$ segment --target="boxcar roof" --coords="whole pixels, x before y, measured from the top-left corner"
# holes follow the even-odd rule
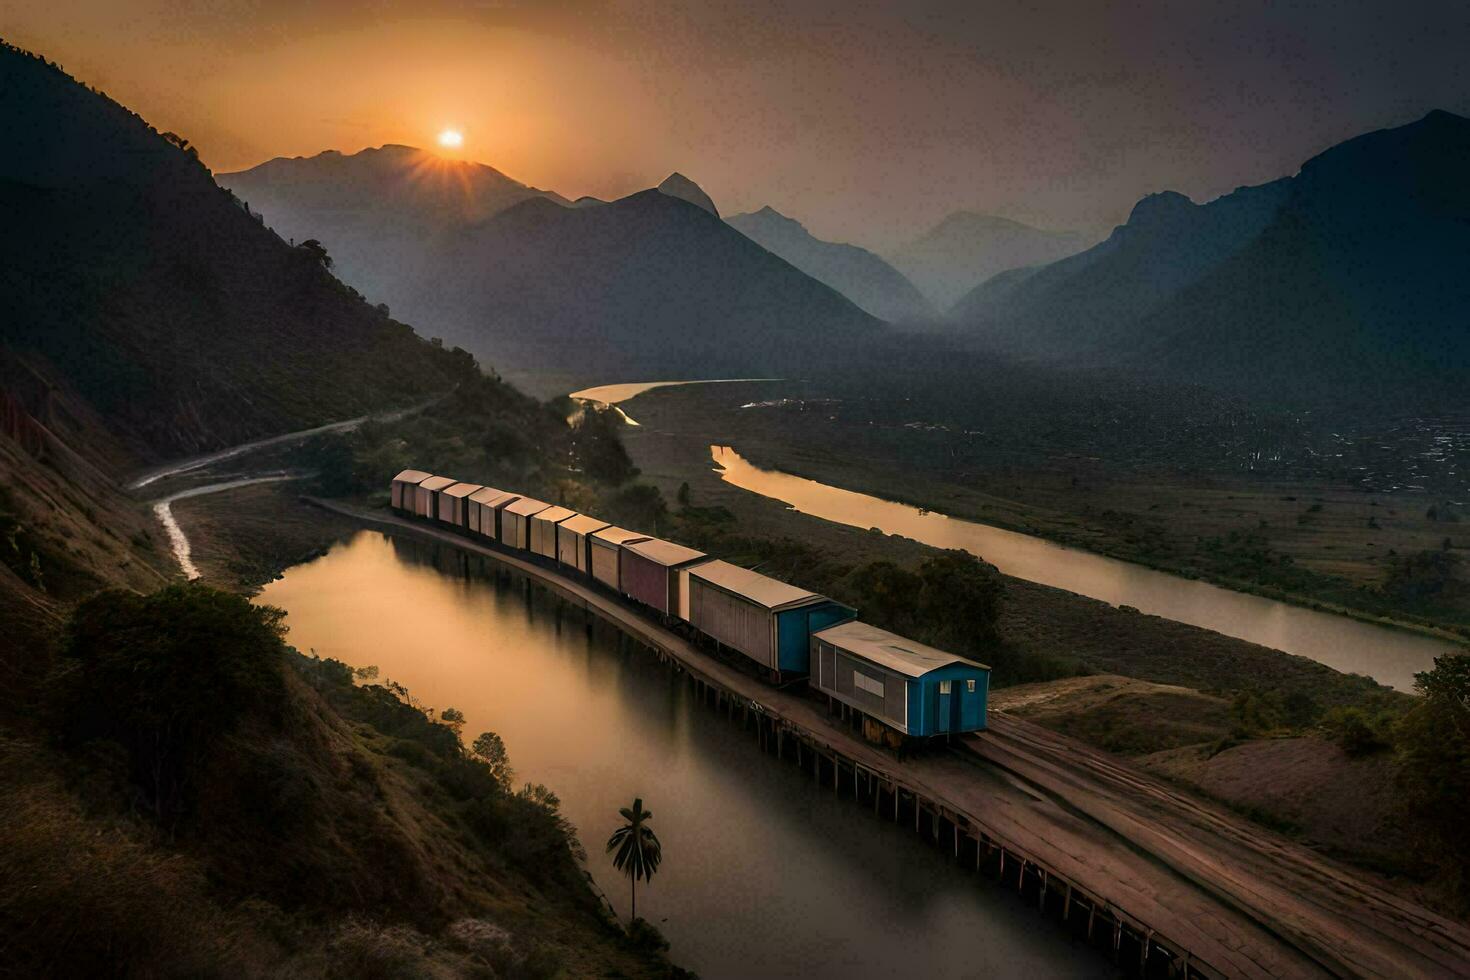
[[[776,580],[753,571],[721,560],[713,560],[691,570],[691,575],[745,598],[770,610],[805,604],[823,598],[813,592]]]
[[[585,535],[609,526],[608,522],[583,514],[578,514],[562,522],[560,526],[573,532]]]
[[[678,566],[707,557],[704,553],[661,539],[650,537],[646,540],[637,542],[628,542],[623,545],[629,551],[665,567]]]
[[[518,495],[500,490],[492,487],[485,487],[470,495],[470,500],[483,505],[496,506],[518,499]]]
[[[468,497],[480,490],[484,488],[480,485],[465,483],[458,483],[443,491],[445,495],[456,498]]]
[[[439,491],[458,482],[451,478],[438,476],[432,476],[419,483],[419,486],[425,489],[433,491]]]
[[[416,484],[420,483],[432,475],[429,472],[410,469],[406,469],[393,478],[393,482],[402,482]]]
[[[522,516],[529,516],[551,507],[548,503],[527,497],[523,497],[504,507],[506,512]]]
[[[592,534],[594,540],[615,546],[629,544],[649,540],[649,536],[635,531],[631,531],[615,526],[609,526]]]
[[[855,619],[814,633],[816,638],[885,667],[912,677],[919,677],[938,668],[958,664],[989,671],[989,667],[964,657],[936,649]]]
[[[543,510],[536,512],[534,516],[536,520],[543,520],[558,523],[576,515],[576,512],[568,508],[557,506],[551,506]]]

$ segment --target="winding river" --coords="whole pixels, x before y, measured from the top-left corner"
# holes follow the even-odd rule
[[[753,465],[731,447],[711,446],[711,456],[722,479],[733,485],[781,501],[801,512],[830,521],[904,536],[936,547],[966,550],[989,561],[1006,574],[1200,627],[1315,660],[1342,672],[1365,674],[1396,689],[1412,691],[1414,673],[1432,668],[1434,657],[1456,649],[1450,642],[1228,589],[1050,542],[1045,539],[916,508]]]
[[[730,447],[711,446],[712,457],[721,478],[732,485],[786,503],[797,511],[830,521],[905,536],[936,547],[965,549],[987,560],[1006,574],[1214,631],[1318,661],[1339,671],[1364,674],[1399,690],[1412,691],[1414,673],[1431,668],[1435,657],[1459,648],[1450,641],[1260,597],[1049,542],[1044,539],[885,500],[751,464]],[[578,392],[572,396],[615,406],[651,389],[686,383],[665,381],[607,385]]]
[[[670,938],[675,961],[705,977],[1105,976],[1107,962],[1011,893],[954,865],[944,854],[756,750],[750,736],[693,698],[687,687],[636,643],[592,614],[490,559],[365,531],[316,560],[293,568],[263,590],[261,601],[285,608],[293,645],[358,666],[374,665],[426,704],[463,710],[467,739],[489,728],[502,735],[519,780],[541,781],[558,793],[589,854],[589,868],[621,915],[627,915],[628,890],[600,846],[618,823],[618,809],[641,795],[663,844],[664,861],[655,880],[639,887],[638,910]]]

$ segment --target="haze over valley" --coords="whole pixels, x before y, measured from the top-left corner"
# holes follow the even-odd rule
[[[588,977],[1141,976],[1457,976],[1470,971],[1470,333],[1470,22],[1448,6],[1241,4],[1229,16],[1184,5],[740,4],[231,5],[86,2],[16,10],[0,52],[0,750],[0,973],[30,976]]]

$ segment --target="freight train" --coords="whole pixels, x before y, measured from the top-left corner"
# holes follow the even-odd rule
[[[590,582],[640,608],[645,613],[722,650],[734,651],[774,683],[803,682],[851,710],[870,739],[896,745],[985,729],[989,667],[859,621],[856,610],[829,598],[712,557],[699,551],[531,497],[416,470],[405,470],[392,479],[389,500],[394,511],[451,529],[476,541]]]

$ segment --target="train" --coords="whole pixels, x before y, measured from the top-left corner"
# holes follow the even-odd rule
[[[965,657],[942,651],[859,620],[857,610],[835,600],[652,535],[618,527],[597,517],[514,492],[409,468],[391,479],[390,507],[396,513],[454,531],[488,547],[532,561],[610,593],[661,624],[681,630],[703,646],[731,653],[774,685],[804,684],[843,708],[868,739],[898,747],[985,729],[990,667]]]

